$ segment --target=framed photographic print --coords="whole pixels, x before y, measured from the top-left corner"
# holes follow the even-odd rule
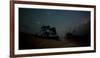
[[[79,53],[94,52],[96,51],[96,6],[94,5],[85,5],[69,4],[51,3],[37,2],[13,1],[15,2],[11,2],[10,9],[10,44],[10,56],[13,57],[18,57],[35,56],[50,55],[67,54]]]

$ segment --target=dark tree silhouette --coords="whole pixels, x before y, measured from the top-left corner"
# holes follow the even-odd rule
[[[50,29],[51,35],[57,35],[56,30],[56,29],[57,28],[53,27]]]
[[[59,38],[57,34],[56,29],[55,27],[50,27],[49,25],[47,26],[42,26],[41,28],[41,32],[40,30],[42,38],[43,37],[50,38],[54,39],[55,37],[56,39]]]
[[[72,36],[72,33],[69,32],[66,34],[66,38],[72,38],[73,34]]]
[[[42,25],[41,29],[40,33],[41,31],[41,36],[45,37],[49,37],[49,32],[50,26],[43,26]]]

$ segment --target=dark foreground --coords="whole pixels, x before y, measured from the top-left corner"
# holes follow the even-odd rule
[[[74,36],[66,38],[64,41],[59,40],[58,41],[56,37],[56,39],[49,38],[45,38],[31,34],[22,32],[19,32],[19,49],[36,49],[49,48],[56,48],[69,47],[79,47],[86,46],[90,46],[90,40],[86,38],[88,37],[82,37]]]

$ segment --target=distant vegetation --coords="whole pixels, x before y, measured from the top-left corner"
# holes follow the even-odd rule
[[[59,37],[57,34],[56,29],[55,27],[46,26],[42,26],[40,31],[40,35],[43,39],[44,38],[57,39],[58,41]]]

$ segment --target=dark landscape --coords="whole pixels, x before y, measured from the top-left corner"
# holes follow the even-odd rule
[[[90,24],[91,26],[90,17],[90,12],[88,11],[80,11],[64,10],[58,10],[42,9],[34,9],[28,8],[30,9],[24,8],[19,8],[19,49],[23,50],[24,49],[36,49],[53,48],[62,48],[73,47],[77,47],[90,46],[91,36],[90,37],[91,32],[90,32],[91,30]]]

